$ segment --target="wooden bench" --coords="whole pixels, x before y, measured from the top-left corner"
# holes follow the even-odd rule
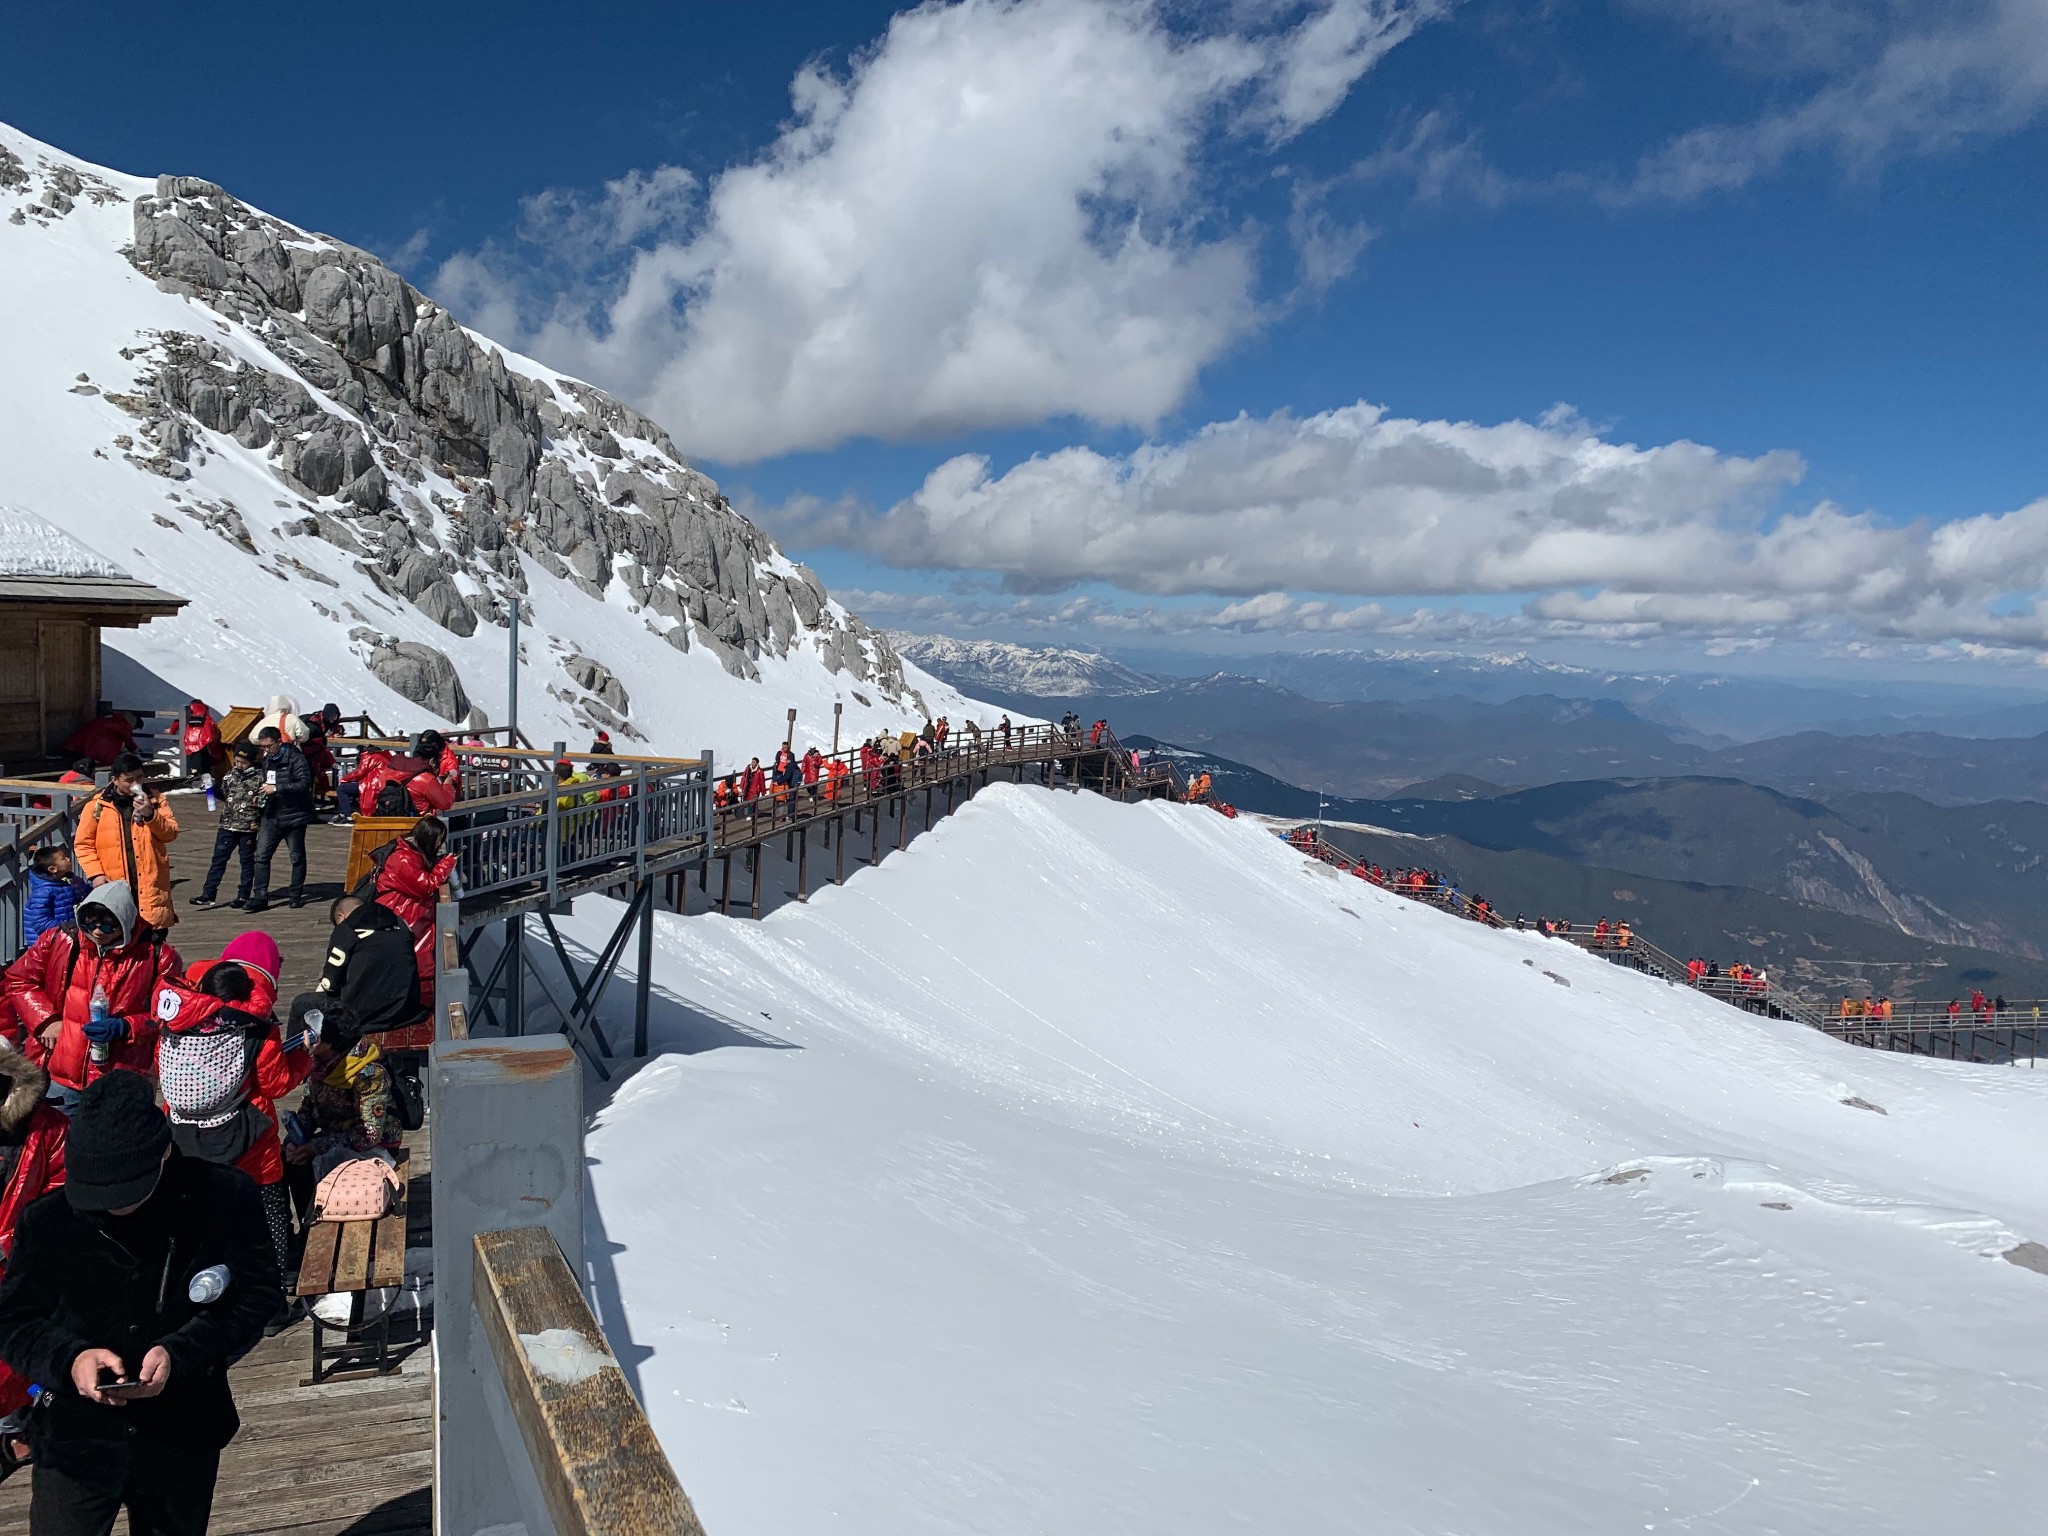
[[[317,1385],[332,1380],[394,1373],[401,1364],[391,1356],[388,1307],[370,1325],[361,1323],[364,1294],[370,1289],[403,1287],[405,1280],[409,1155],[402,1149],[398,1154],[399,1184],[392,1213],[374,1220],[313,1223],[307,1233],[294,1294],[307,1302],[333,1294],[351,1295],[351,1321],[346,1325],[328,1324],[312,1313],[312,1376],[304,1385]],[[339,1345],[327,1342],[328,1332],[341,1334]]]

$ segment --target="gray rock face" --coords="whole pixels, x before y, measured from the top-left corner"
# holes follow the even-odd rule
[[[166,176],[134,203],[131,260],[145,275],[251,328],[298,376],[267,371],[205,338],[174,333],[158,337],[141,397],[128,397],[155,452],[142,462],[173,479],[215,432],[267,454],[282,484],[311,505],[302,529],[357,554],[376,583],[457,635],[473,634],[479,618],[497,624],[525,582],[515,551],[598,597],[616,580],[678,651],[702,642],[735,677],[758,678],[757,660],[813,646],[823,662],[903,702],[901,665],[886,639],[832,606],[816,576],[783,560],[769,537],[733,510],[712,481],[688,465],[659,425],[591,386],[514,371],[499,352],[367,253],[264,216],[203,179]],[[585,684],[610,710],[624,714],[625,700]]]
[[[580,687],[593,694],[618,717],[624,717],[631,708],[627,691],[607,667],[593,659],[579,655],[572,655],[564,660],[564,669]]]
[[[468,718],[472,707],[453,662],[440,650],[415,642],[395,640],[365,627],[351,630],[351,638],[366,647],[366,664],[371,674],[395,692],[450,722],[459,723]]]

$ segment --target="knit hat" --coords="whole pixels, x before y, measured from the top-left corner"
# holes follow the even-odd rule
[[[65,1193],[73,1209],[83,1212],[102,1212],[143,1202],[155,1188],[171,1133],[168,1121],[156,1104],[153,1086],[141,1073],[113,1069],[86,1087],[71,1120],[65,1152],[66,1174]]]

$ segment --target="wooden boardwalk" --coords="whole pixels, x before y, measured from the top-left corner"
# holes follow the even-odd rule
[[[302,1321],[278,1337],[262,1341],[230,1374],[243,1428],[224,1453],[210,1530],[214,1536],[247,1536],[291,1532],[298,1536],[427,1536],[432,1527],[433,1405],[430,1351],[414,1348],[396,1374],[304,1386],[311,1366],[311,1323]],[[199,889],[213,845],[214,819],[198,795],[180,795],[172,802],[183,830],[172,848],[174,892],[182,916],[171,937],[186,961],[214,957],[234,934],[258,927],[276,937],[284,956],[279,1006],[317,981],[326,948],[328,903],[340,893],[350,835],[345,827],[308,828],[308,906],[298,910],[280,904],[255,917],[227,907],[195,912],[187,903]],[[431,1242],[431,1175],[425,1131],[408,1134],[412,1179],[408,1197],[408,1246]],[[26,1532],[32,1474],[25,1471],[0,1486],[0,1532]],[[281,851],[272,876],[281,889],[289,874]],[[221,893],[233,898],[234,865]],[[114,1529],[127,1532],[125,1515]]]
[[[268,910],[256,916],[225,906],[195,910],[189,902],[201,889],[214,841],[217,819],[197,793],[179,793],[170,802],[180,822],[181,836],[170,848],[174,899],[181,920],[171,930],[171,941],[186,961],[215,957],[230,938],[257,927],[276,938],[285,957],[279,990],[280,1011],[301,991],[309,990],[319,977],[331,927],[326,917],[330,902],[342,892],[350,835],[347,826],[314,825],[307,828],[307,906],[294,910],[285,903],[284,889],[289,879],[288,853],[280,847],[273,863],[272,880],[277,894]],[[219,897],[232,901],[238,870],[232,858]]]

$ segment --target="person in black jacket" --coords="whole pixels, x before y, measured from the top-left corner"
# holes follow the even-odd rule
[[[34,1468],[30,1536],[106,1536],[124,1506],[135,1536],[204,1536],[221,1452],[240,1427],[227,1368],[259,1341],[282,1284],[255,1183],[238,1171],[185,1158],[176,1151],[150,1082],[140,1074],[114,1071],[88,1086],[70,1125],[65,1186],[35,1201],[22,1216],[0,1294],[0,1360],[46,1389],[29,1419]]]
[[[315,990],[337,997],[349,1005],[364,1034],[406,1027],[422,1020],[429,1012],[422,1003],[413,934],[405,922],[384,906],[349,893],[335,900],[330,913],[334,926],[323,971]]]
[[[246,910],[258,913],[267,909],[273,856],[280,842],[288,847],[290,859],[290,906],[303,907],[306,872],[305,828],[314,818],[312,769],[298,747],[284,740],[276,726],[265,726],[256,735],[265,781],[261,789],[262,809],[258,830],[252,895]]]

